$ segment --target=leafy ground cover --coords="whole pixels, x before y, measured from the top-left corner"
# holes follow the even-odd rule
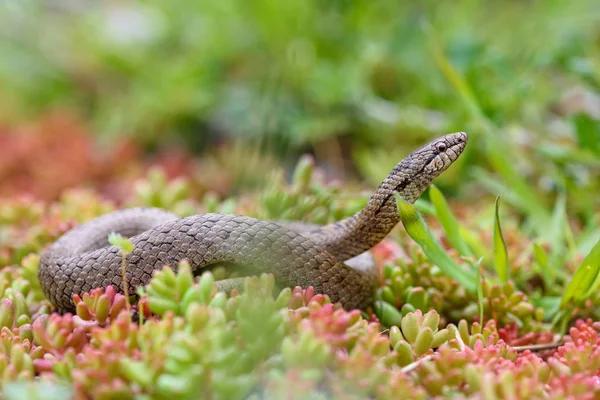
[[[438,188],[430,188],[431,202],[420,202],[418,207],[429,213],[430,229],[414,207],[403,202],[399,208],[405,226],[373,250],[381,268],[381,280],[372,308],[347,312],[310,288],[274,289],[270,275],[247,279],[245,291],[227,296],[214,290],[213,281],[227,276],[227,270],[219,268],[195,277],[186,263],[159,272],[129,308],[126,298],[112,289],[94,291],[76,299],[77,314],[57,315],[44,298],[35,275],[41,249],[73,225],[117,207],[89,190],[68,190],[54,203],[22,198],[0,202],[3,241],[0,315],[2,348],[1,365],[2,385],[6,398],[63,398],[67,392],[79,398],[282,398],[396,398],[399,393],[410,393],[412,399],[461,395],[474,398],[595,398],[599,397],[600,346],[599,299],[596,292],[600,247],[597,243],[586,258],[562,256],[565,262],[555,270],[546,247],[525,239],[510,216],[498,219],[472,207],[467,221],[455,216]],[[169,181],[159,168],[137,181],[125,204],[160,206],[185,215],[197,212],[224,211],[269,218],[291,209],[290,217],[323,223],[351,214],[367,200],[340,201],[339,188],[326,185],[316,174],[311,158],[299,162],[290,185],[276,175],[271,190],[223,201],[207,194],[199,204],[189,200],[190,182],[183,179]],[[468,221],[486,221],[478,227]]]

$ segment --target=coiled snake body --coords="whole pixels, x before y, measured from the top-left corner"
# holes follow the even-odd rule
[[[365,252],[384,238],[399,221],[394,194],[396,190],[406,202],[414,202],[437,176],[449,167],[463,151],[467,142],[467,133],[460,132],[443,136],[416,150],[399,163],[377,189],[364,209],[349,218],[321,227],[298,223],[270,222],[239,215],[221,214],[201,214],[183,218],[157,208],[133,208],[106,214],[72,229],[61,237],[45,251],[40,260],[38,275],[41,286],[47,298],[62,311],[71,311],[75,308],[71,296],[112,285],[122,291],[121,255],[116,247],[107,244],[108,233],[115,232],[131,238],[135,250],[127,256],[127,284],[132,288],[147,284],[155,271],[167,265],[176,266],[181,259],[188,259],[192,268],[197,269],[218,263],[232,263],[248,267],[252,273],[270,272],[281,286],[313,286],[316,292],[329,295],[332,301],[341,301],[345,309],[362,308],[372,300],[377,278],[375,267]],[[239,284],[239,280],[216,281],[218,289],[227,290]]]

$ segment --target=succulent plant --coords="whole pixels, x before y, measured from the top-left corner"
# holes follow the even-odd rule
[[[220,266],[195,277],[187,261],[162,268],[145,287],[137,289],[137,301],[129,305],[126,297],[111,286],[74,297],[75,313],[59,315],[45,299],[37,280],[38,259],[45,246],[75,225],[117,207],[93,191],[72,189],[50,204],[26,198],[0,201],[0,387],[4,399],[22,396],[50,398],[71,395],[75,398],[186,399],[357,398],[394,399],[400,394],[416,399],[453,397],[497,399],[554,398],[600,398],[597,372],[600,368],[599,296],[591,294],[584,302],[560,305],[567,320],[583,315],[591,318],[572,322],[568,331],[548,322],[552,307],[536,307],[545,292],[533,290],[535,275],[503,281],[483,276],[480,295],[464,288],[428,259],[421,248],[399,229],[372,251],[382,274],[372,308],[348,311],[312,287],[276,289],[273,275],[246,278],[242,289],[228,294],[216,291],[215,280],[230,277],[228,269]],[[165,207],[183,216],[201,209],[210,212],[238,212],[263,218],[289,218],[325,223],[350,215],[367,199],[343,200],[340,188],[324,184],[311,158],[301,158],[288,185],[277,173],[271,187],[260,195],[225,199],[208,192],[198,204],[186,200],[197,182],[181,179],[169,181],[167,172],[155,168],[138,182],[128,204]],[[510,257],[519,257],[518,266],[533,262],[522,232],[513,232],[517,224],[503,227]],[[537,353],[534,345],[561,343]],[[450,258],[459,259],[457,251],[448,248]]]

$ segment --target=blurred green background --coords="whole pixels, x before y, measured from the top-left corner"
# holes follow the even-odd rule
[[[43,120],[49,115],[68,115],[81,123],[99,148],[111,153],[114,143],[129,139],[145,156],[177,147],[217,169],[230,171],[233,187],[264,182],[272,166],[293,167],[301,154],[312,153],[329,178],[360,178],[375,186],[403,156],[420,145],[446,132],[465,131],[471,136],[468,150],[460,162],[436,182],[451,197],[461,194],[475,200],[484,194],[501,195],[540,232],[545,230],[560,193],[567,193],[567,212],[583,225],[598,224],[600,200],[600,12],[597,1],[462,1],[448,2],[273,0],[157,1],[147,2],[107,1],[4,1],[0,5],[0,122],[7,132]]]

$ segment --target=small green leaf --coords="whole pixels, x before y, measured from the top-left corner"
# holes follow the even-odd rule
[[[418,212],[415,206],[403,200],[399,194],[395,193],[400,218],[409,236],[418,243],[421,248],[430,261],[439,267],[441,271],[454,279],[467,290],[473,293],[476,289],[476,278],[475,273],[462,267],[450,258],[428,228],[422,217]]]
[[[427,308],[429,297],[426,291],[423,287],[416,287],[410,289],[407,296],[406,302],[412,305],[415,309],[426,310]]]
[[[315,166],[314,158],[307,156],[303,156],[298,162],[294,171],[292,179],[292,186],[296,191],[300,192],[304,190],[309,187]]]
[[[441,319],[439,314],[434,310],[430,310],[430,311],[423,315],[422,326],[429,326],[432,330],[434,333],[438,331],[440,320]]]
[[[393,349],[397,352],[398,365],[405,366],[413,362],[414,362],[414,356],[412,348],[410,344],[403,340],[399,340]]]
[[[506,245],[502,233],[499,215],[499,204],[500,196],[497,196],[495,204],[494,234],[494,262],[497,274],[503,283],[508,280],[509,276],[508,255]]]
[[[446,200],[442,193],[435,185],[431,185],[429,192],[430,198],[435,208],[437,218],[438,218],[446,234],[448,239],[452,246],[458,250],[461,255],[466,256],[472,256],[472,253],[461,234],[461,228],[456,218],[450,209]]]
[[[134,246],[132,242],[128,239],[117,233],[109,233],[108,239],[109,243],[116,247],[120,250],[122,254],[126,255],[130,253],[134,250]]]
[[[402,318],[400,325],[403,334],[406,339],[409,343],[414,344],[416,340],[419,333],[419,318],[416,313],[410,313]]]
[[[434,338],[434,333],[430,327],[426,326],[420,330],[416,338],[414,346],[414,350],[417,356],[423,355],[429,351],[433,342]]]
[[[598,241],[587,256],[584,259],[578,267],[571,281],[568,285],[562,299],[561,306],[564,306],[571,300],[581,301],[588,297],[596,288],[600,282],[600,241]]]
[[[392,305],[384,301],[378,301],[375,305],[375,311],[377,316],[380,320],[385,326],[400,326],[402,319],[402,315],[398,309]]]

